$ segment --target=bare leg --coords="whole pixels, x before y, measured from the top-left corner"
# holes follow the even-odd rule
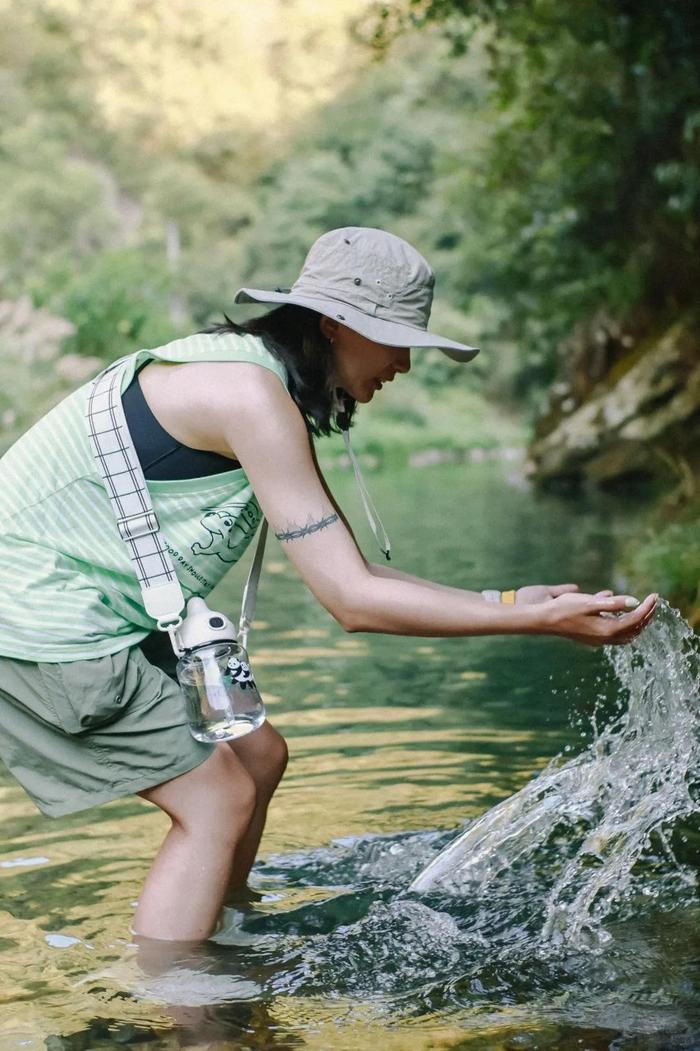
[[[256,803],[252,818],[236,849],[225,902],[232,903],[245,896],[247,878],[254,862],[264,827],[270,800],[282,777],[287,764],[288,754],[285,739],[268,723],[264,723],[259,729],[229,744],[231,748],[255,783]]]
[[[255,811],[255,784],[233,749],[221,744],[204,763],[185,774],[138,794],[163,809],[172,820],[172,825],[150,870],[143,887],[134,920],[134,933],[152,938],[171,940],[200,940],[208,937],[214,930],[230,879],[235,858]]]

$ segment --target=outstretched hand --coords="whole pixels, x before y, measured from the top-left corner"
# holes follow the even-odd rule
[[[609,590],[603,590],[593,595],[580,593],[577,585],[572,584],[552,585],[535,585],[522,588],[516,592],[516,604],[542,604],[542,633],[562,636],[589,646],[619,645],[631,642],[646,628],[653,618],[658,597],[655,593],[648,596],[634,608],[630,608],[634,600],[631,596],[615,595]]]

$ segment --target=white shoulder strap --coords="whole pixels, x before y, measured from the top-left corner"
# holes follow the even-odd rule
[[[98,375],[94,381],[88,399],[86,414],[90,445],[107,492],[121,538],[126,544],[142,594],[146,612],[155,619],[160,630],[171,630],[179,625],[185,599],[155,513],[145,477],[136,453],[123,409],[121,397],[121,380],[125,362],[118,361]],[[243,646],[254,617],[257,591],[267,534],[267,522],[263,520],[255,557],[245,586],[239,628]]]

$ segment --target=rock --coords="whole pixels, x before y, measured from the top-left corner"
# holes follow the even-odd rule
[[[542,481],[569,478],[607,483],[628,476],[650,477],[668,475],[677,462],[687,469],[688,461],[700,463],[700,334],[696,319],[682,318],[659,337],[630,351],[628,360],[623,359],[595,385],[583,402],[565,417],[552,422],[545,434],[540,427],[530,452],[535,477]]]

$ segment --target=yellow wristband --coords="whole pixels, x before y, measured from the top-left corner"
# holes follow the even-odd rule
[[[516,600],[516,594],[515,590],[509,590],[501,592],[501,602],[508,604],[515,604]]]

